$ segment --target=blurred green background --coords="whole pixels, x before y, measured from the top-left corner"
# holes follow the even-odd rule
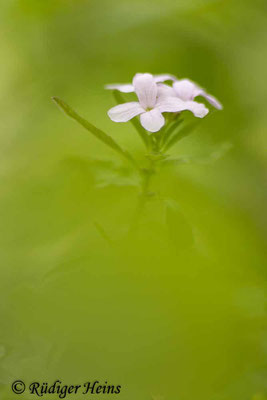
[[[53,383],[56,378],[70,385],[96,380],[122,385],[121,399],[208,400],[262,400],[267,398],[266,269],[266,225],[267,65],[267,1],[260,0],[2,0],[0,6],[0,111],[1,236],[0,296],[0,398],[10,400],[19,397],[11,393],[10,382],[23,378],[27,384],[37,380]],[[115,104],[111,93],[102,89],[105,83],[128,82],[136,72],[169,73],[193,79],[221,100],[225,109],[207,117],[196,132],[179,142],[170,152],[191,161],[163,169],[153,181],[153,189],[159,194],[147,204],[137,232],[131,237],[127,236],[139,196],[138,180],[133,171],[99,141],[62,114],[51,100],[51,96],[60,96],[91,122],[107,132],[142,162],[145,150],[131,124],[115,124],[109,120],[105,112]],[[35,397],[26,394],[18,396],[23,400]]]

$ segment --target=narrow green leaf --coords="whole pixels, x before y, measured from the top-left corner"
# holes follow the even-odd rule
[[[173,122],[169,128],[168,128],[165,133],[164,131],[161,140],[161,146],[164,146],[170,138],[175,131],[180,125],[183,121],[183,119],[178,119],[177,121]]]
[[[195,122],[194,122],[183,127],[173,136],[170,139],[165,145],[164,147],[164,151],[166,151],[169,149],[176,143],[183,138],[187,136],[193,132],[196,127],[199,123],[199,121]]]
[[[131,121],[130,121],[138,133],[141,139],[148,148],[149,143],[149,139],[148,135],[146,131],[141,125],[138,119],[136,118],[132,118]],[[113,93],[113,95],[115,99],[117,104],[121,104],[126,102],[125,101],[122,95],[116,90],[114,90]]]
[[[167,159],[162,161],[162,164],[160,164],[164,167],[175,166],[183,164],[189,164],[191,162],[191,158],[187,156],[182,156],[180,157]]]
[[[76,121],[95,136],[97,138],[128,160],[134,166],[139,169],[135,161],[132,157],[127,151],[122,149],[114,140],[114,139],[101,130],[97,128],[86,120],[80,116],[68,105],[64,101],[57,97],[52,97],[53,100],[68,116]]]

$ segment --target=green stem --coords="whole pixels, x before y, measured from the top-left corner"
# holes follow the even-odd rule
[[[157,163],[153,160],[149,160],[149,164],[148,168],[141,169],[140,171],[141,175],[141,191],[136,209],[133,218],[129,231],[130,234],[134,233],[137,229],[146,204],[150,196],[150,188],[152,176],[155,174],[155,163]]]

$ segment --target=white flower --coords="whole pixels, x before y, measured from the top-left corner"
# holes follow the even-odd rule
[[[209,111],[204,105],[193,101],[183,101],[177,97],[166,95],[165,90],[162,90],[157,84],[154,77],[150,74],[146,73],[147,74],[137,74],[133,80],[133,88],[138,98],[139,102],[131,102],[118,105],[109,110],[108,114],[111,120],[115,122],[126,122],[138,115],[140,115],[140,122],[145,129],[150,132],[157,132],[164,126],[165,122],[164,116],[161,114],[164,112],[180,112],[186,110],[193,112],[196,117],[203,118]]]
[[[222,104],[213,96],[209,94],[202,88],[193,82],[187,79],[183,79],[181,80],[176,80],[173,84],[172,88],[166,85],[160,85],[162,93],[169,96],[173,96],[177,97],[186,102],[194,100],[196,96],[201,96],[205,98],[208,102],[216,108],[220,110],[223,108]]]
[[[130,93],[135,91],[134,86],[135,85],[128,83],[130,84],[109,84],[105,86],[106,89],[113,90],[118,90],[121,92],[126,93]],[[153,77],[155,82],[158,83],[164,82],[169,80],[174,81],[177,79],[172,75],[168,74],[162,74],[160,75],[154,75]],[[145,74],[141,74],[139,73],[134,76],[137,77]]]

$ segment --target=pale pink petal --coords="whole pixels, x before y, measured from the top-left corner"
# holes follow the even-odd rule
[[[124,93],[129,93],[134,92],[134,88],[132,84],[109,84],[105,86],[105,89],[112,90],[117,90]]]
[[[204,104],[193,101],[187,101],[186,104],[186,109],[192,112],[196,117],[201,118],[205,117],[209,112],[209,111],[205,106]]]
[[[128,102],[130,103],[126,103],[118,105],[112,108],[108,111],[108,115],[112,121],[117,122],[126,122],[145,111],[140,105],[138,102]]]
[[[209,103],[217,109],[220,110],[224,109],[223,108],[222,104],[213,96],[207,93],[203,90],[199,93],[199,96],[201,96],[205,98]]]
[[[183,100],[194,100],[195,97],[200,96],[204,97],[211,105],[220,110],[223,108],[221,103],[213,96],[209,94],[203,89],[193,82],[187,79],[183,79],[178,81],[173,84],[173,87],[175,91],[177,96]]]
[[[156,101],[157,91],[157,86],[152,75],[147,73],[143,74],[136,74],[133,80],[133,85],[136,93],[139,99],[140,105],[146,109],[155,107],[154,106]]]
[[[187,79],[182,79],[184,80],[179,80],[175,82],[174,81],[173,87],[175,91],[177,96],[181,99],[185,101],[193,100],[199,93],[201,91],[198,86],[189,80]]]
[[[187,103],[189,103],[182,100],[177,97],[163,97],[159,99],[158,100],[155,107],[161,112],[178,112],[183,111],[188,109],[187,107]]]
[[[152,110],[144,113],[140,116],[140,120],[142,125],[147,131],[152,132],[156,132],[160,130],[164,125],[165,124],[165,120],[163,116],[159,110],[158,109],[154,109]]]
[[[169,80],[174,81],[178,79],[174,76],[170,74],[161,74],[159,75],[155,75],[153,76],[156,83],[164,82]]]
[[[190,111],[197,117],[202,118],[207,115],[209,111],[205,106],[204,104],[198,103],[194,101],[184,101],[176,97],[176,98],[171,97],[167,97],[157,102],[156,107],[160,112],[179,112],[186,111],[186,110]]]
[[[163,84],[158,84],[158,90],[157,95],[158,101],[163,98],[168,97],[176,97],[176,93],[174,89],[170,86]]]

